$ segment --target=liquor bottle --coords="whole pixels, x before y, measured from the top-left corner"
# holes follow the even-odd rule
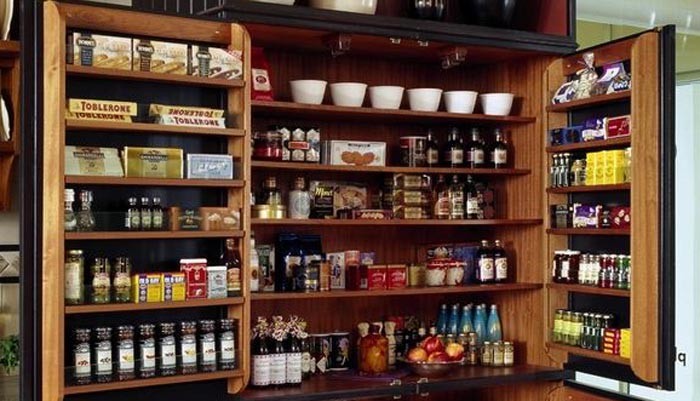
[[[64,231],[69,232],[76,231],[77,227],[77,223],[76,216],[73,209],[73,203],[75,199],[75,193],[73,189],[68,188],[64,190]]]
[[[449,138],[443,149],[443,164],[447,167],[462,167],[464,164],[464,151],[458,128],[454,127],[449,134]]]
[[[270,379],[271,357],[267,345],[267,337],[260,335],[253,340],[252,357],[251,382],[252,386],[262,388],[270,386]]]
[[[287,384],[286,371],[287,366],[286,363],[286,358],[287,356],[283,341],[280,339],[273,339],[270,348],[270,384],[277,387],[281,387]]]
[[[256,199],[257,203],[262,205],[277,206],[283,205],[281,194],[277,186],[277,182],[276,177],[272,176],[267,177],[263,184],[262,192]]]
[[[259,292],[260,275],[260,271],[259,258],[258,252],[255,246],[255,238],[251,233],[250,246],[250,292]]]
[[[220,259],[220,264],[226,266],[227,272],[227,296],[232,297],[241,296],[241,274],[242,264],[239,250],[237,248],[235,239],[230,238],[226,240],[226,248]]]
[[[463,184],[459,182],[459,178],[458,175],[453,175],[451,184],[449,188],[448,193],[450,205],[450,214],[449,216],[451,220],[459,220],[464,219],[464,204],[465,206],[464,197],[464,188]]]
[[[384,321],[384,327],[385,335],[387,339],[388,343],[388,356],[387,354],[389,368],[393,368],[396,364],[396,356],[397,342],[395,336],[396,322],[392,321]]]
[[[476,276],[477,282],[484,284],[485,283],[490,283],[494,281],[494,258],[491,249],[489,249],[489,242],[486,240],[482,240],[479,248],[477,252],[477,263]]]
[[[466,334],[474,331],[472,312],[473,304],[469,304],[462,307],[462,314],[460,320],[459,329],[459,333],[463,333]]]
[[[158,197],[154,197],[152,201],[153,205],[152,210],[152,230],[164,230],[164,213],[163,209],[161,205],[161,199]]]
[[[495,141],[491,150],[490,155],[490,160],[492,168],[503,168],[507,166],[508,160],[508,146],[506,141],[505,134],[499,128],[495,128]]]
[[[398,358],[402,357],[404,355],[405,345],[404,328],[403,323],[403,319],[399,317],[394,320],[396,323],[394,334],[394,338],[396,343],[395,348],[396,348],[395,357]]]
[[[141,200],[140,210],[141,224],[141,230],[152,230],[152,211],[150,207],[150,202],[148,197],[142,197]]]
[[[434,199],[433,215],[435,219],[444,220],[450,218],[450,207],[449,188],[446,183],[444,175],[439,175],[438,180],[435,186],[434,190],[433,201]]]
[[[305,179],[302,177],[296,177],[293,188],[289,193],[289,217],[293,219],[308,219],[310,215],[311,201],[311,197],[309,191],[305,190]]]
[[[465,187],[465,203],[466,207],[465,213],[467,219],[478,219],[480,210],[479,202],[478,191],[471,175],[468,175]]]
[[[311,355],[311,343],[307,333],[302,331],[300,334],[301,364],[302,380],[307,380],[311,377],[312,373],[315,363]]]
[[[448,322],[447,334],[450,334],[456,337],[459,332],[459,325],[460,321],[459,310],[460,312],[459,304],[455,304],[451,306],[450,316]]]
[[[487,324],[487,335],[488,341],[495,342],[502,341],[502,329],[500,319],[497,308],[496,304],[492,304]]]
[[[437,330],[437,334],[443,334],[443,335],[447,333],[449,315],[448,317],[448,308],[447,304],[442,304],[440,307],[438,318],[436,326]]]
[[[508,281],[508,262],[507,255],[504,249],[500,240],[496,240],[493,249],[492,249],[494,261],[495,275],[495,281],[500,283]]]
[[[488,341],[487,334],[487,322],[486,313],[484,309],[483,305],[477,305],[474,316],[474,332],[477,333],[477,343],[479,347],[484,341]]]
[[[429,129],[427,135],[427,140],[426,155],[427,163],[428,167],[435,167],[439,166],[439,149],[437,141],[434,139],[433,135],[432,130]]]
[[[289,334],[286,349],[286,384],[292,386],[300,386],[302,381],[302,351],[300,345],[299,340],[296,336]]]
[[[131,197],[127,200],[129,205],[127,211],[125,223],[125,228],[129,230],[137,231],[141,229],[141,222],[140,211],[137,204],[138,201],[136,197]]]
[[[472,128],[471,133],[471,139],[467,147],[467,167],[472,168],[483,168],[485,164],[484,146],[482,141],[480,132],[478,128]]]

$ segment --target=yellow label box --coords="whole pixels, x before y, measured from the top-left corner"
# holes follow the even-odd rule
[[[184,301],[186,298],[186,278],[184,273],[178,272],[172,273],[162,273],[161,280],[163,284],[163,288],[161,300],[165,302],[170,301]]]
[[[106,114],[112,115],[135,116],[138,114],[138,108],[137,103],[133,102],[113,101],[98,100],[92,99],[70,98],[68,101],[68,111],[72,113]]]
[[[162,296],[162,285],[161,274],[137,274],[132,276],[132,284],[133,298],[135,303],[146,303],[161,302]]]
[[[128,177],[170,178],[183,178],[183,150],[176,148],[152,148],[130,147],[124,147],[123,155],[125,175]]]

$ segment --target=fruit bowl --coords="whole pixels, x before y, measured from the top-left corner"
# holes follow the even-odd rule
[[[430,362],[426,361],[422,362],[413,362],[406,360],[403,361],[415,375],[422,377],[435,378],[444,376],[454,369],[461,366],[463,359],[462,360],[441,362]]]

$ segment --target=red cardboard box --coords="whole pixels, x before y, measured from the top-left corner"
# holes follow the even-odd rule
[[[367,267],[367,289],[371,291],[374,290],[383,290],[387,288],[387,265],[372,265]]]
[[[180,259],[180,271],[184,272],[186,277],[186,298],[190,299],[207,298],[207,259]]]
[[[407,269],[406,265],[396,264],[398,265],[387,265],[387,289],[401,289],[407,287]]]

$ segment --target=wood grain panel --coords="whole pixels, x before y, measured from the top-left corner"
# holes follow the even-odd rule
[[[607,398],[597,394],[586,392],[576,389],[569,387],[563,387],[554,393],[554,397],[551,401],[613,401],[619,398]]]
[[[633,183],[631,193],[631,207],[635,214],[631,227],[631,254],[635,264],[635,272],[632,276],[631,305],[631,329],[633,334],[631,366],[636,375],[647,382],[659,382],[659,354],[660,350],[659,325],[659,266],[660,256],[659,241],[661,233],[659,224],[660,208],[659,191],[660,187],[659,166],[660,117],[659,90],[660,69],[658,56],[659,48],[659,35],[655,32],[640,35],[632,48],[632,80],[637,83],[633,86],[631,106],[632,121],[638,134],[632,138],[632,171]]]
[[[581,55],[592,50],[595,54],[595,60],[594,64],[597,68],[612,63],[631,59],[631,49],[637,38],[634,38],[618,41],[608,44],[603,44],[577,52],[563,59],[561,74],[564,76],[572,75],[583,67]]]
[[[66,32],[65,22],[61,16],[57,4],[53,2],[44,2],[44,47],[43,51],[44,63],[43,77],[44,93],[43,171],[42,184],[43,207],[42,216],[42,318],[41,323],[42,341],[41,347],[42,369],[41,384],[43,401],[57,401],[62,399],[64,390],[64,322],[63,318],[64,300],[64,279],[63,275],[64,251],[63,181],[64,161],[65,132],[64,128],[65,108],[65,86],[64,75],[65,47],[55,43],[56,38],[65,38]]]
[[[11,115],[10,127],[11,125],[10,142],[0,142],[0,211],[5,211],[10,210],[13,194],[12,186],[13,172],[15,162],[18,158],[21,147],[20,120],[20,89],[21,69],[19,55],[19,46],[18,42],[12,41],[1,41],[0,57],[9,57],[0,60],[4,62],[2,66],[1,86],[4,94],[9,94],[9,99],[6,98],[6,104],[9,108]]]

